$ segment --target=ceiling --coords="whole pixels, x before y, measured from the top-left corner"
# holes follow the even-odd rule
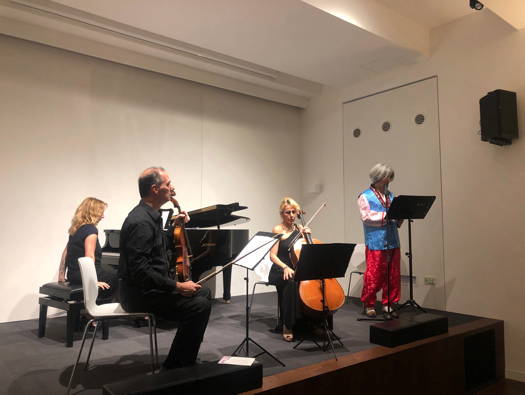
[[[396,67],[413,63],[430,54],[429,38],[431,29],[477,12],[470,8],[467,0],[202,0],[195,1],[177,0],[0,0],[0,32],[79,52],[145,68],[226,88],[230,85],[239,85],[238,91],[249,91],[260,85],[270,97],[273,91],[280,91],[286,96],[307,99],[317,94],[323,85],[335,86],[348,84]],[[150,58],[138,60],[138,55],[117,58],[120,52],[95,49],[95,43]],[[499,9],[500,16],[506,13],[508,23],[521,23],[510,18],[517,13]],[[518,1],[515,6],[525,15],[525,2]],[[485,0],[485,13],[490,3],[501,0]]]

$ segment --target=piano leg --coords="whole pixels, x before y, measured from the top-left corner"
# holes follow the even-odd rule
[[[230,266],[223,270],[222,275],[223,273],[223,299],[228,302],[231,298],[231,283],[232,267],[230,264]]]
[[[232,265],[222,271],[223,285],[223,297],[224,301],[229,301],[231,298],[231,287]],[[209,270],[214,266],[222,266],[220,265],[214,265],[202,260],[192,266],[192,271],[191,273],[192,281],[196,282],[199,280],[203,273]]]

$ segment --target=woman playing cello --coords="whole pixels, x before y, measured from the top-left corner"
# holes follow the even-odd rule
[[[273,246],[270,252],[270,258],[273,263],[269,275],[269,283],[275,285],[277,289],[280,313],[283,324],[283,337],[285,341],[293,341],[293,330],[297,321],[301,316],[301,304],[298,293],[298,288],[297,283],[294,279],[294,271],[289,252],[292,243],[301,232],[310,233],[309,229],[295,224],[295,220],[301,209],[298,203],[293,199],[289,197],[285,197],[281,201],[279,209],[281,218],[281,223],[272,228],[274,233],[278,233],[283,235],[278,243]]]

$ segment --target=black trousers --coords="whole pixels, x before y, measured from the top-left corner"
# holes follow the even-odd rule
[[[176,293],[160,293],[144,295],[137,289],[121,282],[121,304],[126,311],[135,312],[142,311],[152,313],[157,317],[170,321],[178,322],[178,328],[167,357],[163,365],[166,369],[191,365],[195,363],[206,328],[211,310],[211,300],[209,288],[201,288],[197,293],[190,297],[186,297]]]
[[[276,286],[278,295],[278,299],[280,302],[280,315],[282,321],[286,327],[292,329],[300,318],[302,318],[302,310],[298,290],[298,285],[296,281],[292,279],[286,280],[283,279],[283,270],[274,270],[272,269],[269,274],[268,282],[271,284]]]

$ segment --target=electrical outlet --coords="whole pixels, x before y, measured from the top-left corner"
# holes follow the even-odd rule
[[[436,283],[436,278],[432,276],[425,276],[424,279],[424,285],[430,285],[434,286]]]

